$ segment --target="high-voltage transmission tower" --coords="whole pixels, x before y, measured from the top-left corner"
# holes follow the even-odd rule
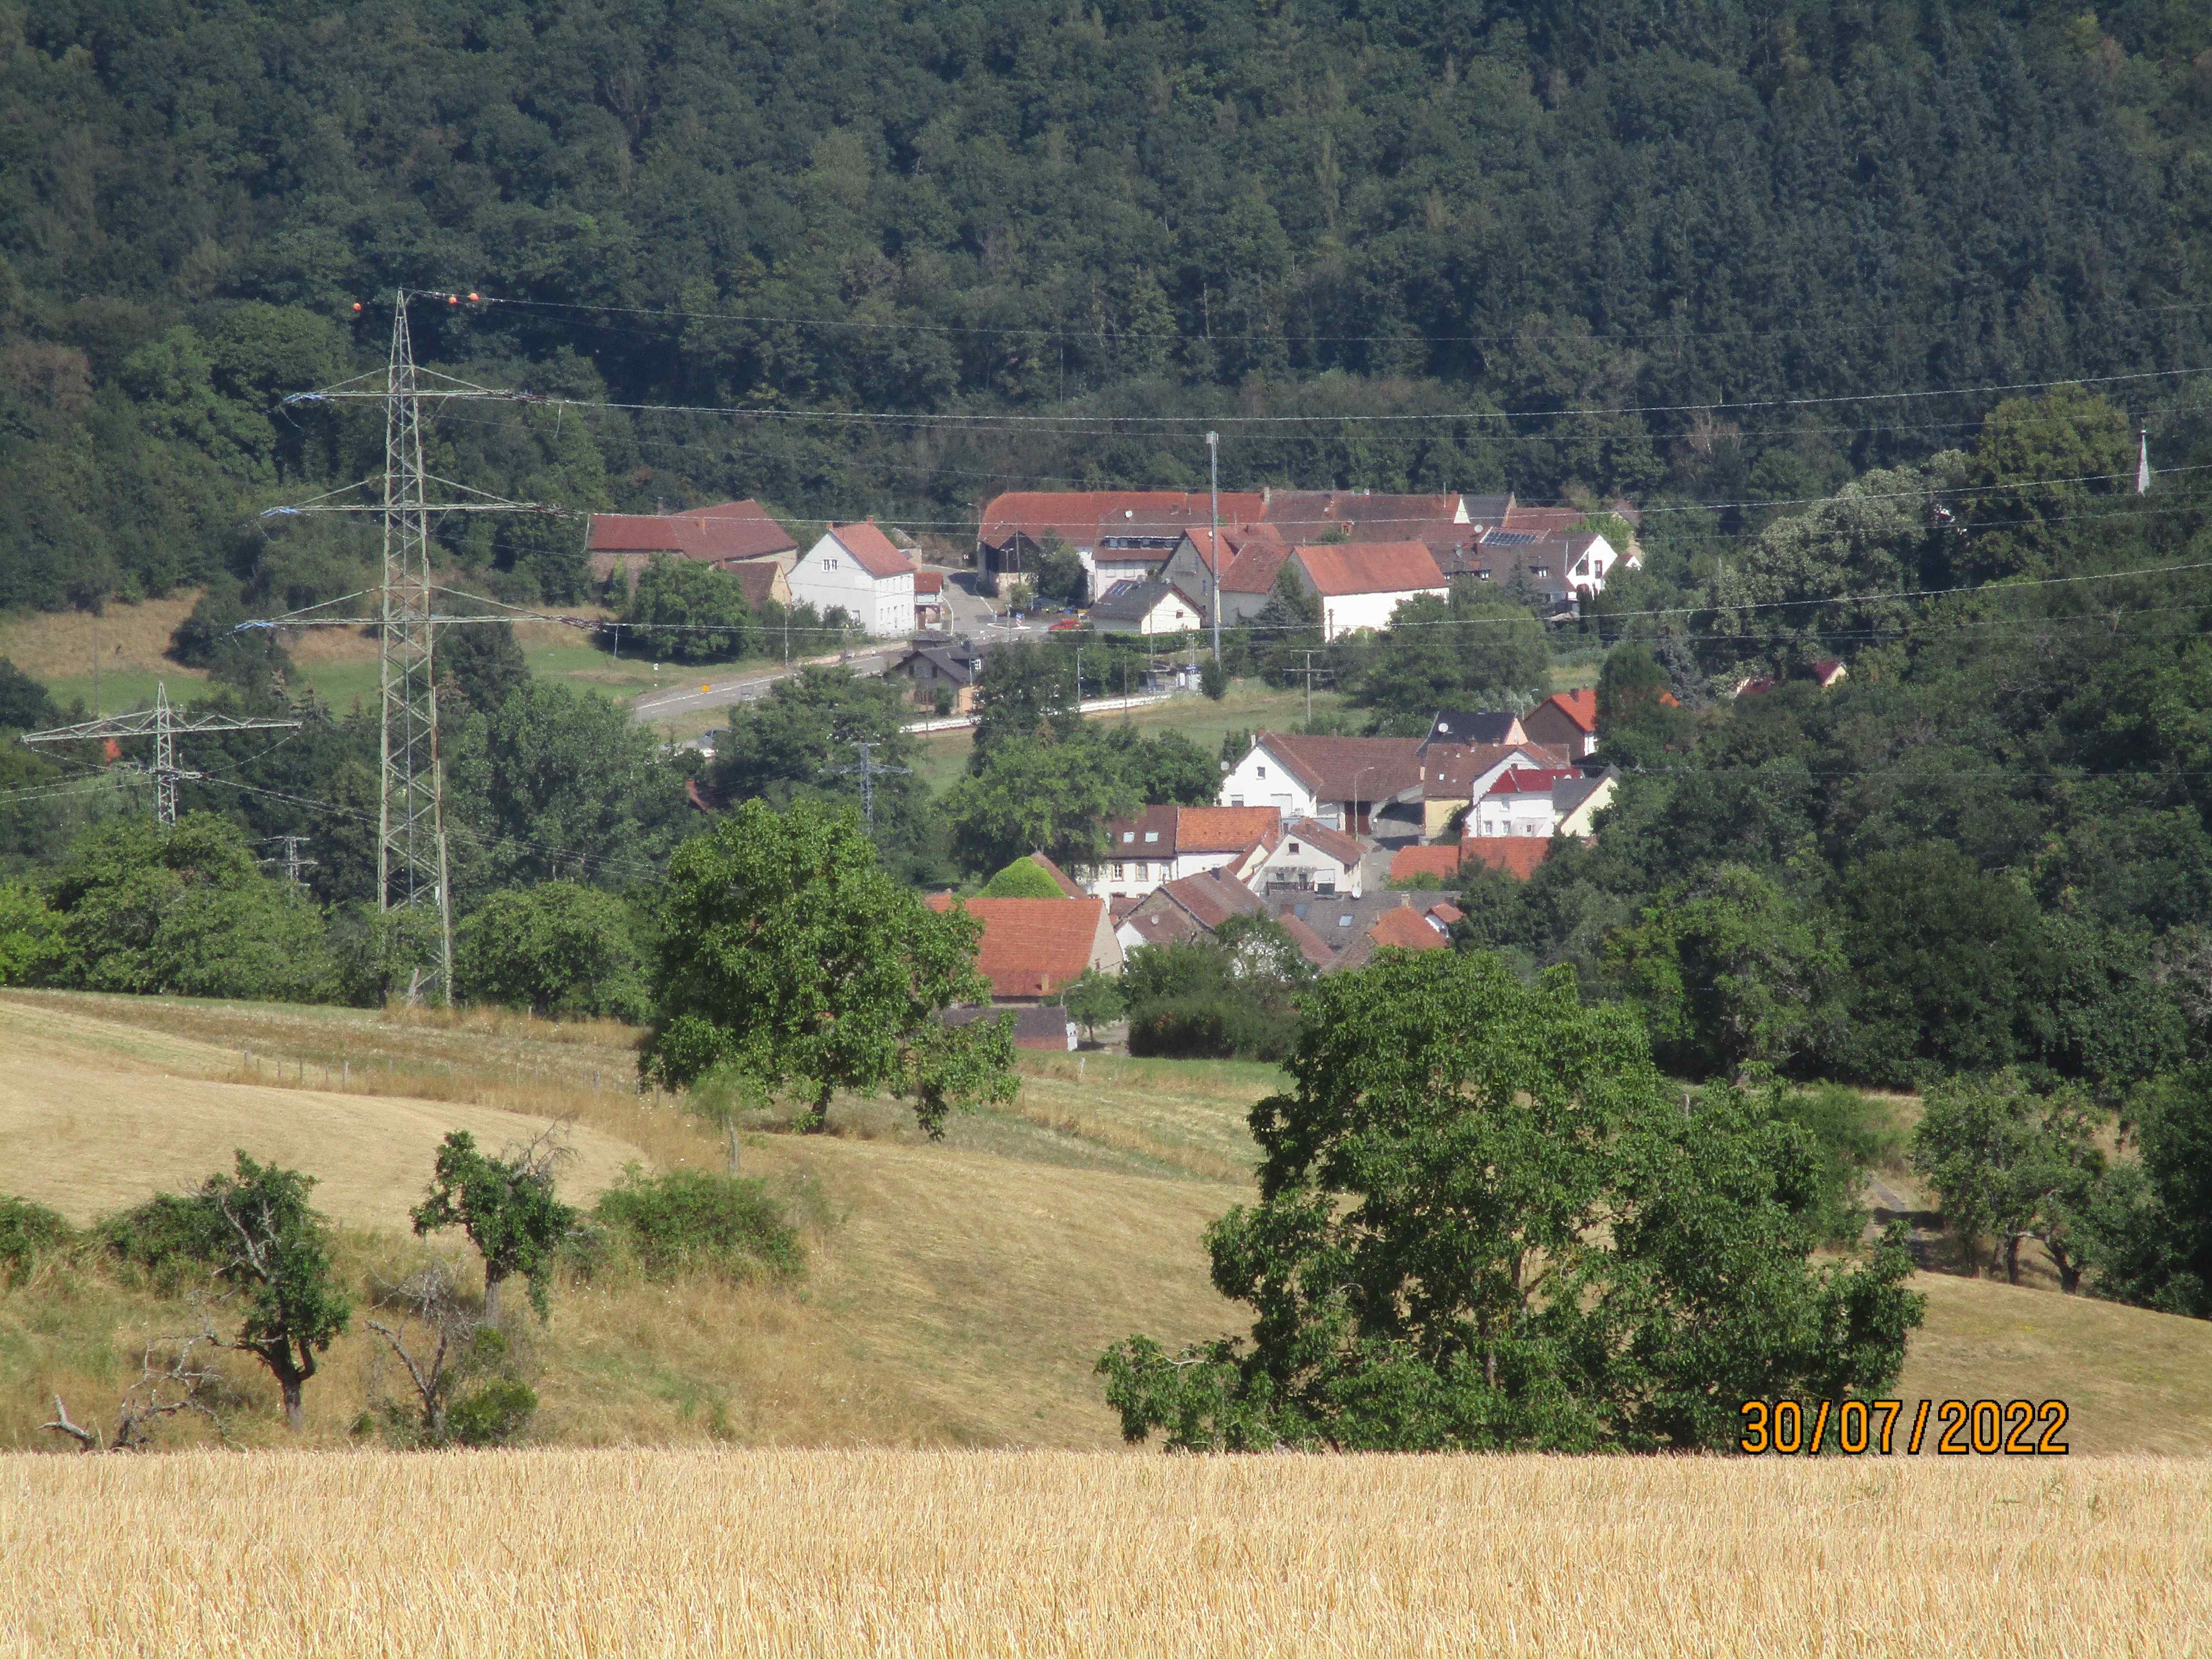
[[[221,714],[185,715],[167,699],[165,683],[158,683],[153,708],[44,732],[24,733],[21,740],[27,744],[152,737],[155,741],[154,760],[143,769],[154,781],[156,821],[173,827],[177,817],[177,785],[181,781],[198,780],[205,775],[178,766],[174,740],[179,734],[259,729],[293,729],[302,724],[299,720],[239,718]]]
[[[911,769],[878,762],[873,759],[873,750],[881,744],[878,742],[856,740],[848,744],[860,751],[860,760],[857,764],[824,769],[830,772],[846,775],[858,774],[862,780],[864,825],[870,836],[873,832],[873,779],[878,775],[907,774]]]
[[[374,513],[383,525],[383,575],[375,623],[380,635],[381,734],[377,888],[380,909],[424,908],[437,916],[437,957],[434,969],[417,972],[409,988],[410,1002],[431,994],[450,1005],[452,999],[452,924],[434,672],[434,632],[443,623],[501,620],[497,616],[441,616],[434,608],[430,516],[456,512],[521,512],[566,516],[560,508],[510,501],[441,478],[434,481],[469,499],[431,502],[423,459],[422,404],[457,400],[535,401],[529,393],[475,386],[442,374],[419,373],[413,356],[408,310],[410,297],[459,306],[459,294],[418,295],[402,289],[396,295],[389,363],[383,386],[355,382],[286,398],[294,406],[325,402],[377,401],[385,406],[386,450],[380,500],[365,502],[320,501],[271,513]],[[270,625],[351,625],[354,620],[301,615],[274,619]]]

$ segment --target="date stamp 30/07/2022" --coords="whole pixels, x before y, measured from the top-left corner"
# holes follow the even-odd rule
[[[2060,1437],[2070,1414],[2064,1401],[1926,1400],[1911,1402],[1896,1400],[1748,1401],[1742,1404],[1739,1449],[1747,1454],[1802,1455],[1920,1455],[1923,1450],[1942,1455],[2066,1455],[2069,1447]]]

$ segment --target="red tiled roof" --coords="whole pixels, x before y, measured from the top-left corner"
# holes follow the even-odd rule
[[[915,590],[917,596],[941,594],[944,585],[944,574],[939,571],[917,569],[915,578]]]
[[[1105,904],[1100,898],[976,898],[964,900],[965,908],[984,923],[977,950],[976,967],[990,982],[994,999],[1029,998],[1052,994],[1079,977],[1088,965]],[[927,901],[934,910],[947,911],[961,902],[950,894],[936,894]]]
[[[1584,775],[1577,769],[1534,769],[1516,768],[1508,770],[1492,785],[1486,798],[1504,795],[1548,793],[1559,783],[1580,780]]]
[[[1389,877],[1392,881],[1404,880],[1425,874],[1443,878],[1457,874],[1462,860],[1460,847],[1448,843],[1437,845],[1409,846],[1395,852],[1389,867]]]
[[[1444,924],[1448,927],[1463,919],[1465,913],[1455,905],[1446,900],[1430,905],[1426,913],[1428,916]]]
[[[1281,822],[1280,810],[1273,806],[1182,807],[1176,809],[1174,846],[1177,852],[1199,853],[1239,852],[1251,847]]]
[[[1509,508],[1503,522],[1497,527],[1505,532],[1550,535],[1563,535],[1582,524],[1589,515],[1583,509],[1573,507],[1535,507],[1523,505],[1516,501]]]
[[[598,514],[592,516],[587,545],[590,551],[675,552],[703,562],[750,559],[796,551],[796,544],[757,501],[738,501],[667,514]]]
[[[775,584],[779,573],[778,567],[770,560],[746,560],[738,562],[728,568],[728,573],[739,581],[750,605],[757,614],[773,599]]]
[[[1018,532],[1039,544],[1054,533],[1072,547],[1095,547],[1102,533],[1111,533],[1110,520],[1119,520],[1144,533],[1212,522],[1212,502],[1204,491],[1057,491],[1005,493],[984,505],[979,527],[979,541],[1002,547]],[[1220,514],[1224,524],[1257,520],[1265,503],[1258,493],[1232,492],[1219,496]]]
[[[1550,840],[1534,836],[1469,836],[1462,841],[1462,867],[1477,864],[1505,872],[1522,881],[1528,879],[1549,854]]]
[[[1161,890],[1189,913],[1209,933],[1233,915],[1261,913],[1266,908],[1262,901],[1240,883],[1224,879],[1216,872],[1209,872],[1165,884]]]
[[[1318,592],[1329,597],[1444,589],[1448,584],[1431,552],[1422,542],[1412,541],[1329,544],[1297,546],[1292,551]]]
[[[1424,919],[1421,914],[1408,907],[1388,910],[1367,932],[1377,947],[1394,947],[1413,951],[1449,948],[1449,941]]]
[[[879,580],[913,573],[915,567],[912,561],[892,544],[876,525],[872,520],[830,526],[830,533],[868,574]]]
[[[1230,543],[1234,557],[1221,581],[1223,591],[1248,593],[1270,593],[1291,551],[1290,544],[1271,526],[1252,526],[1242,544]]]
[[[1390,799],[1420,782],[1419,739],[1311,736],[1262,732],[1255,739],[1287,766],[1319,799],[1334,801],[1358,799],[1371,802]]]
[[[1589,688],[1580,689],[1553,695],[1547,700],[1547,705],[1561,712],[1585,733],[1593,733],[1596,731],[1597,714],[1597,698],[1595,690]]]

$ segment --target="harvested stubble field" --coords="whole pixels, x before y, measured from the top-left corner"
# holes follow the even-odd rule
[[[1851,1656],[2179,1655],[2199,1651],[2212,1620],[2212,1466],[2148,1458],[2052,1462],[1269,1457],[1211,1461],[1042,1453],[542,1452],[433,1455],[194,1454],[154,1459],[15,1457],[0,1463],[0,1655],[49,1659],[113,1654],[506,1659],[506,1656],[1212,1655]]]

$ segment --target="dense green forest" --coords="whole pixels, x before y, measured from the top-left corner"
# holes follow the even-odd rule
[[[248,511],[375,470],[371,423],[286,414],[278,396],[376,366],[398,285],[479,290],[503,302],[419,319],[422,356],[491,382],[628,404],[1065,417],[1033,426],[477,409],[440,422],[433,467],[483,488],[584,507],[756,495],[796,515],[879,514],[956,532],[979,498],[1021,484],[1197,483],[1205,455],[1191,424],[1107,424],[1098,417],[1427,414],[1456,419],[1231,426],[1224,483],[1443,486],[1735,502],[1817,495],[1866,467],[1950,447],[1989,410],[1991,394],[1802,405],[1792,400],[2167,371],[2200,361],[2212,312],[2212,21],[2199,5],[1697,3],[993,4],[296,3],[295,0],[46,0],[0,9],[0,605],[58,606],[231,575],[263,606],[330,588],[353,548],[270,544]],[[452,554],[521,596],[572,597],[581,576],[573,526],[448,529]],[[2126,381],[2118,400],[2154,425],[2184,380]]]

